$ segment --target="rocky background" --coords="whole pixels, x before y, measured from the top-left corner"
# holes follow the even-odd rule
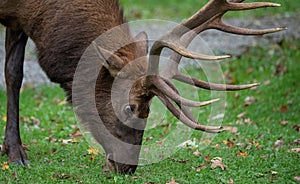
[[[259,29],[263,28],[282,27],[286,27],[289,29],[278,33],[270,34],[266,35],[262,37],[252,36],[244,37],[246,36],[238,36],[220,32],[221,31],[211,30],[207,31],[201,34],[202,39],[207,42],[212,49],[221,53],[229,53],[235,55],[239,55],[246,51],[249,47],[257,45],[262,45],[274,44],[279,43],[286,39],[287,40],[297,39],[300,38],[300,23],[298,15],[290,16],[288,15],[284,16],[280,15],[282,16],[268,17],[257,20],[231,19],[226,20],[229,24],[242,27]],[[23,85],[34,85],[34,86],[43,84],[52,85],[45,74],[39,66],[37,60],[35,51],[35,47],[32,41],[29,41],[27,46],[26,53],[26,57],[24,67],[24,78]],[[5,39],[5,30],[2,26],[0,29],[0,89],[5,87],[4,71],[5,49],[4,51]],[[156,25],[148,25],[147,30],[151,29],[150,30],[158,34],[162,33],[165,30],[161,30],[162,26]]]

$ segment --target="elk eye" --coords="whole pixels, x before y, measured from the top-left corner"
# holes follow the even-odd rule
[[[135,106],[133,105],[126,105],[124,108],[124,113],[128,116],[132,116],[132,115],[134,111]]]

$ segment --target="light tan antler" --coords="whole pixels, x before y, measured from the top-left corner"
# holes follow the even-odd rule
[[[242,35],[261,35],[280,31],[287,28],[277,28],[257,30],[236,27],[226,24],[222,21],[222,17],[226,12],[231,11],[247,10],[265,7],[276,7],[281,5],[279,4],[264,2],[242,3],[244,0],[212,0],[192,16],[161,37],[159,40],[155,41],[150,51],[149,63],[147,73],[148,75],[145,81],[145,85],[152,91],[175,116],[188,126],[197,130],[213,133],[217,133],[223,131],[222,127],[215,127],[198,124],[197,120],[186,106],[190,106],[195,107],[210,104],[218,100],[214,100],[202,103],[203,102],[195,102],[181,97],[171,81],[173,79],[201,88],[212,90],[240,90],[254,87],[258,85],[258,83],[242,85],[232,85],[216,84],[207,82],[184,75],[177,70],[182,57],[207,60],[218,60],[231,57],[230,55],[216,56],[211,56],[195,53],[187,50],[187,47],[196,36],[205,30],[210,29],[216,29],[225,32]],[[164,48],[168,48],[174,51],[170,58],[174,62],[167,67],[165,73],[168,73],[167,78],[163,78],[159,76],[159,56]],[[174,101],[178,107],[174,106]]]

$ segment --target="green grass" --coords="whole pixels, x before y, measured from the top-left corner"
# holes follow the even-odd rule
[[[150,19],[181,20],[189,17],[201,8],[204,4],[208,2],[208,0],[184,0],[186,1],[178,0],[166,0],[162,1],[158,0],[142,0],[144,1],[136,0],[120,0],[121,4],[123,5],[126,16],[129,20],[142,19]],[[269,16],[273,16],[276,14],[292,14],[299,11],[300,1],[290,0],[285,1],[279,0],[268,0],[268,1],[282,4],[282,7],[278,8],[271,8],[246,11],[230,13],[228,17],[234,18],[238,17],[242,17],[246,18],[250,16],[254,17]],[[247,2],[256,2],[260,0],[256,0],[250,1],[244,1]]]
[[[241,57],[222,63],[223,72],[231,77],[226,79],[235,83],[268,82],[255,89],[237,92],[228,92],[226,96],[227,107],[223,125],[230,125],[238,128],[238,132],[234,134],[227,132],[218,135],[213,139],[206,139],[201,141],[211,142],[206,149],[201,149],[200,140],[202,133],[195,132],[190,139],[194,139],[199,148],[192,147],[183,148],[168,158],[158,163],[144,166],[139,166],[134,176],[125,176],[112,173],[102,173],[102,167],[105,163],[104,157],[100,155],[93,158],[88,153],[89,146],[84,138],[74,138],[73,134],[77,125],[72,109],[69,105],[60,105],[64,98],[64,93],[59,87],[26,87],[21,94],[21,122],[20,126],[23,143],[28,146],[28,155],[31,162],[31,168],[24,168],[10,164],[8,170],[0,170],[0,183],[74,183],[78,182],[91,183],[162,183],[170,182],[173,177],[178,183],[228,183],[232,179],[236,183],[267,183],[272,181],[279,183],[295,183],[292,177],[299,176],[300,154],[290,150],[300,146],[293,141],[300,138],[299,133],[292,127],[300,124],[300,85],[299,81],[300,77],[300,41],[292,41],[266,47],[255,47]],[[221,156],[224,164],[228,166],[228,170],[210,169],[211,163],[198,171],[194,168],[206,163],[205,159],[209,155],[210,159]],[[5,91],[0,90],[0,142],[3,142],[5,122],[4,123],[6,97],[5,99]],[[153,136],[153,142],[161,140],[160,136],[170,135],[172,131],[165,133],[166,127],[157,127],[146,132],[145,138]],[[199,109],[204,111],[199,118],[201,122],[206,122],[211,108],[207,107]],[[77,139],[78,143],[69,143],[65,145],[60,142],[49,141],[49,137],[60,140]],[[255,97],[256,101],[248,107],[244,107],[244,100],[250,96]],[[199,90],[200,99],[209,99],[209,91]],[[203,73],[191,68],[187,73],[203,78]],[[286,72],[276,75],[276,70],[279,66],[286,67]],[[193,91],[187,90],[185,86],[178,86],[185,89],[185,96],[194,96]],[[276,140],[281,140],[285,143],[276,149],[275,145]],[[243,120],[236,117],[239,113],[246,112],[246,116]],[[175,119],[168,116],[163,123],[167,123]],[[200,152],[200,157],[192,155],[198,148]],[[0,158],[1,165],[7,160],[6,156]],[[238,155],[239,151],[247,153],[245,157]],[[244,123],[248,117],[254,124]],[[282,121],[288,121],[286,125],[279,124]],[[232,142],[232,146],[225,145],[228,141]],[[30,117],[36,117],[38,121]],[[174,130],[174,125],[170,128]],[[150,143],[145,141],[145,145]]]

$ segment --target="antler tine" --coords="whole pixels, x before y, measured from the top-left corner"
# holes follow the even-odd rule
[[[163,36],[157,41],[153,45],[150,51],[150,55],[148,69],[148,75],[153,75],[151,74],[158,75],[159,59],[160,58],[152,56],[159,56],[163,48],[167,47],[171,49],[184,57],[200,59],[210,59],[215,60],[227,58],[230,56],[228,55],[216,57],[209,57],[193,53],[186,50],[186,46],[191,42],[196,35],[191,36],[187,44],[180,43],[180,39],[183,35],[192,30],[198,34],[203,31],[207,29],[218,29],[227,32],[236,34],[251,35],[261,35],[274,32],[281,31],[287,28],[279,28],[259,30],[255,30],[236,27],[228,25],[222,22],[222,17],[226,12],[231,11],[246,10],[265,7],[275,7],[280,6],[280,4],[267,2],[263,2],[243,3],[242,4],[243,0],[233,0],[229,1],[225,0],[211,0],[209,3],[188,19]]]
[[[157,96],[160,100],[172,113],[178,119],[183,123],[189,127],[194,129],[210,133],[219,133],[224,131],[222,127],[220,126],[207,126],[199,124],[194,122],[188,118],[187,118],[185,114],[176,107],[167,97],[162,94],[157,94]]]
[[[222,91],[234,91],[247,89],[259,86],[261,84],[257,83],[240,85],[239,85],[217,84],[208,82],[193,78],[190,77],[183,74],[176,74],[173,78],[184,83],[188,84],[201,88],[209,90]]]
[[[198,102],[186,99],[182,97],[177,93],[163,80],[159,78],[157,78],[156,82],[153,83],[156,88],[157,89],[162,93],[164,94],[176,102],[176,103],[192,107],[199,107],[208,105],[217,101],[219,101],[219,99],[215,99],[208,101],[202,102]]]
[[[288,29],[284,27],[280,28],[265,29],[259,30],[253,29],[249,29],[237,27],[226,24],[222,21],[222,18],[225,13],[230,10],[236,10],[249,9],[261,7],[272,6],[279,6],[279,4],[271,3],[240,3],[245,0],[232,0],[227,2],[223,1],[220,3],[224,3],[231,6],[226,10],[221,11],[221,13],[216,15],[206,22],[193,29],[190,33],[185,34],[183,39],[181,41],[181,45],[186,48],[195,37],[196,36],[203,31],[209,29],[218,29],[218,30],[234,34],[247,35],[263,35],[268,33],[272,33]],[[175,62],[170,63],[162,73],[166,74],[166,78],[174,78],[179,81],[193,85],[201,88],[213,90],[228,90],[226,91],[241,90],[250,88],[260,85],[256,83],[244,85],[227,85],[210,83],[200,80],[188,77],[182,74],[178,71],[178,64],[180,63],[182,56],[175,52],[171,55],[170,60]],[[205,7],[203,9],[213,6],[213,1]],[[198,13],[202,12],[200,10]],[[187,24],[188,20],[185,24]]]
[[[177,103],[176,103],[178,106],[187,117],[188,118],[194,122],[197,122],[198,125],[198,120],[196,120],[196,119],[192,113],[189,108],[181,104]],[[174,93],[175,91],[178,95],[179,93],[176,87],[172,82],[173,81],[167,80],[166,79],[166,83],[174,90]],[[213,101],[217,101],[220,99],[214,99],[216,100],[211,100]],[[207,105],[209,105],[208,103]]]

